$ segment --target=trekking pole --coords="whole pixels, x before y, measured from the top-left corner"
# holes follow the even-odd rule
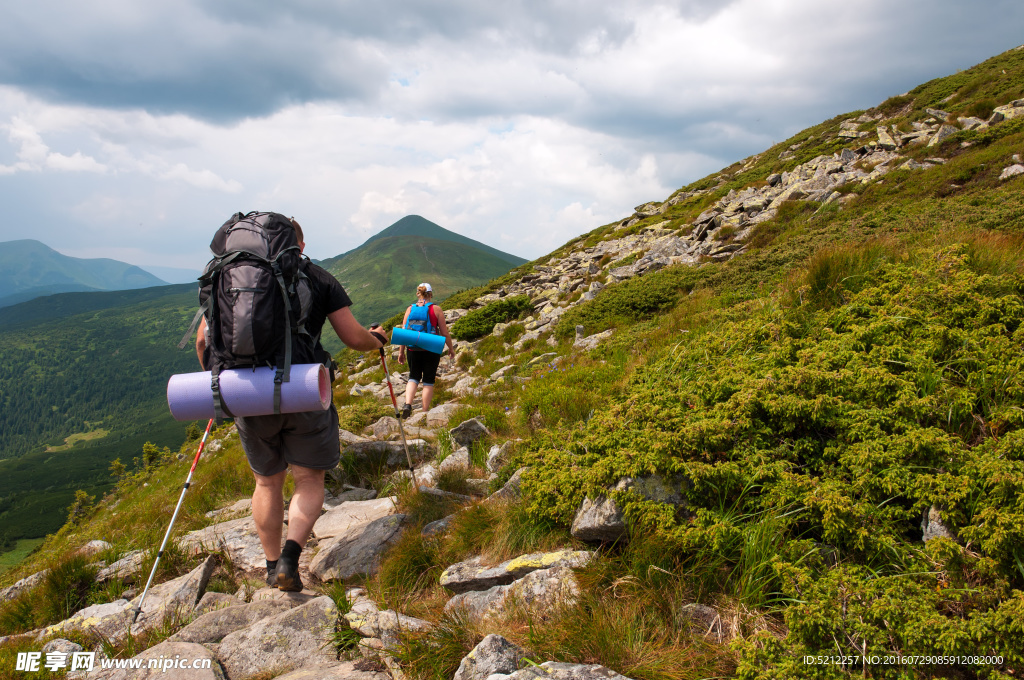
[[[382,346],[379,350],[382,366],[384,370],[388,385],[391,398],[395,411],[395,416],[398,423],[402,441],[412,478],[414,488],[418,491],[418,484],[416,479],[412,461],[408,448],[401,416],[397,405],[397,401],[386,362],[384,350]]]
[[[132,624],[136,621],[142,610],[143,602],[155,576],[159,562],[172,531],[173,526],[183,502],[186,493],[190,486],[193,475],[213,423],[215,419],[211,418],[203,435],[174,512],[160,547],[148,580],[138,605],[133,611]]]

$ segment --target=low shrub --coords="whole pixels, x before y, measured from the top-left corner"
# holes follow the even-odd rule
[[[490,334],[497,323],[504,323],[518,318],[525,312],[531,310],[532,306],[527,296],[521,295],[501,299],[468,313],[454,322],[450,329],[452,337],[461,340],[473,340]]]

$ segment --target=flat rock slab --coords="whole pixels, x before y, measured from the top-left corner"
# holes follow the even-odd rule
[[[535,553],[521,556],[501,563],[492,567],[481,566],[481,558],[477,557],[448,567],[440,576],[440,585],[455,593],[485,590],[498,585],[507,585],[534,571],[558,567],[581,568],[590,563],[596,553],[586,551],[564,550],[546,553]]]
[[[461,662],[453,680],[485,680],[493,674],[510,674],[518,671],[521,660],[528,655],[523,649],[499,635],[492,634],[486,636]]]
[[[218,656],[229,678],[243,678],[270,669],[296,669],[337,664],[332,637],[338,617],[337,607],[329,596],[320,596],[303,605],[259,621],[246,628],[227,635],[218,646]]]
[[[355,662],[348,661],[334,666],[328,666],[297,670],[278,677],[274,680],[391,680],[391,675],[385,672],[363,671],[355,669]]]
[[[132,658],[143,662],[140,669],[101,669],[91,672],[86,676],[91,680],[168,680],[174,678],[193,680],[225,680],[225,676],[212,652],[199,644],[165,641],[148,649]],[[190,664],[188,668],[182,666],[186,663]]]
[[[524,467],[517,470],[502,488],[483,501],[484,503],[505,502],[510,502],[518,500],[522,498],[522,491],[521,487],[522,477],[529,468]]]
[[[266,574],[266,558],[257,533],[254,519],[250,516],[216,524],[189,533],[180,539],[179,544],[182,549],[193,552],[209,551],[214,552],[222,550],[226,552],[235,568],[263,579]],[[287,529],[282,523],[282,535],[287,535]]]
[[[170,640],[200,644],[207,643],[217,643],[231,633],[246,628],[259,621],[276,615],[294,608],[291,602],[283,600],[266,600],[247,604],[242,604],[206,613],[195,620],[170,638]]]
[[[536,614],[542,614],[561,606],[570,606],[576,602],[580,592],[578,584],[571,569],[567,567],[556,567],[549,569],[535,571],[509,585],[499,585],[484,591],[469,591],[454,596],[445,606],[445,612],[462,609],[471,620],[478,621],[506,612],[510,607],[520,606]]]
[[[344,579],[357,574],[371,575],[375,573],[379,565],[381,555],[388,546],[398,538],[405,515],[395,514],[377,519],[345,534],[325,541],[320,548],[310,565],[310,571],[322,581]]]
[[[343,535],[375,520],[395,513],[397,498],[393,496],[370,500],[345,502],[320,517],[313,526],[313,535],[318,539],[330,538]]]
[[[588,665],[557,662],[546,662],[537,667],[532,666],[517,671],[509,676],[507,680],[631,680],[628,678],[601,665]]]

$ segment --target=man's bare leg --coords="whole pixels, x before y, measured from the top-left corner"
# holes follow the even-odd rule
[[[434,385],[423,385],[421,394],[422,402],[422,410],[425,412],[429,411],[434,391]]]
[[[304,547],[311,533],[313,525],[320,516],[323,508],[325,471],[292,465],[291,470],[294,481],[295,489],[289,505],[289,518],[287,539],[296,542],[300,547]]]
[[[282,544],[283,512],[283,486],[287,470],[272,476],[264,476],[254,473],[256,485],[252,498],[252,513],[260,540],[268,561],[273,562],[279,558]]]

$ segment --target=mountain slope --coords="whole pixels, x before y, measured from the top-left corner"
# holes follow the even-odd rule
[[[65,256],[38,241],[27,239],[0,243],[0,306],[5,306],[43,295],[74,291],[134,289],[167,284],[163,281],[138,267],[111,259],[84,259]]]
[[[433,286],[435,300],[442,300],[455,291],[475,287],[526,261],[444,229],[418,216],[407,216],[369,239],[359,247],[342,255],[318,263],[338,278],[352,297],[354,314],[363,323],[379,322],[394,315],[414,300],[416,287],[425,280]]]
[[[408,677],[451,677],[484,631],[448,611],[437,580],[455,561],[482,556],[494,562],[560,547],[602,546],[572,585],[580,590],[569,606],[530,613],[519,600],[486,623],[486,630],[530,649],[530,659],[604,665],[626,677],[665,680],[693,677],[790,678],[1015,678],[1024,674],[1024,554],[1024,191],[1024,50],[1015,50],[866,110],[840,115],[578,238],[533,264],[448,298],[444,307],[465,309],[484,335],[465,343],[438,381],[437,401],[459,400],[457,420],[478,416],[494,434],[468,452],[477,465],[491,449],[499,482],[516,480],[501,502],[459,507],[433,494],[399,491],[398,505],[409,529],[382,558],[365,591],[376,603],[435,624],[391,649]],[[156,519],[113,539],[117,555],[159,539],[164,514],[189,461],[169,462],[135,478],[78,525],[69,524],[8,582],[39,569],[120,524],[112,509]],[[188,529],[205,522],[202,512],[241,498],[250,473],[242,467],[197,482]],[[342,356],[351,378],[335,389],[342,416],[359,429],[379,413],[349,393],[351,381],[376,382],[375,354]],[[390,469],[365,473],[351,450],[337,480],[395,489]],[[498,299],[523,295],[533,304],[525,319]],[[482,322],[498,307],[511,310],[498,334]],[[447,528],[424,538],[421,527],[443,516]],[[238,456],[237,436],[224,434],[225,450]],[[448,477],[449,491],[470,493],[470,486]],[[144,507],[129,505],[145,493],[161,495]],[[577,325],[590,337],[574,343]]]

